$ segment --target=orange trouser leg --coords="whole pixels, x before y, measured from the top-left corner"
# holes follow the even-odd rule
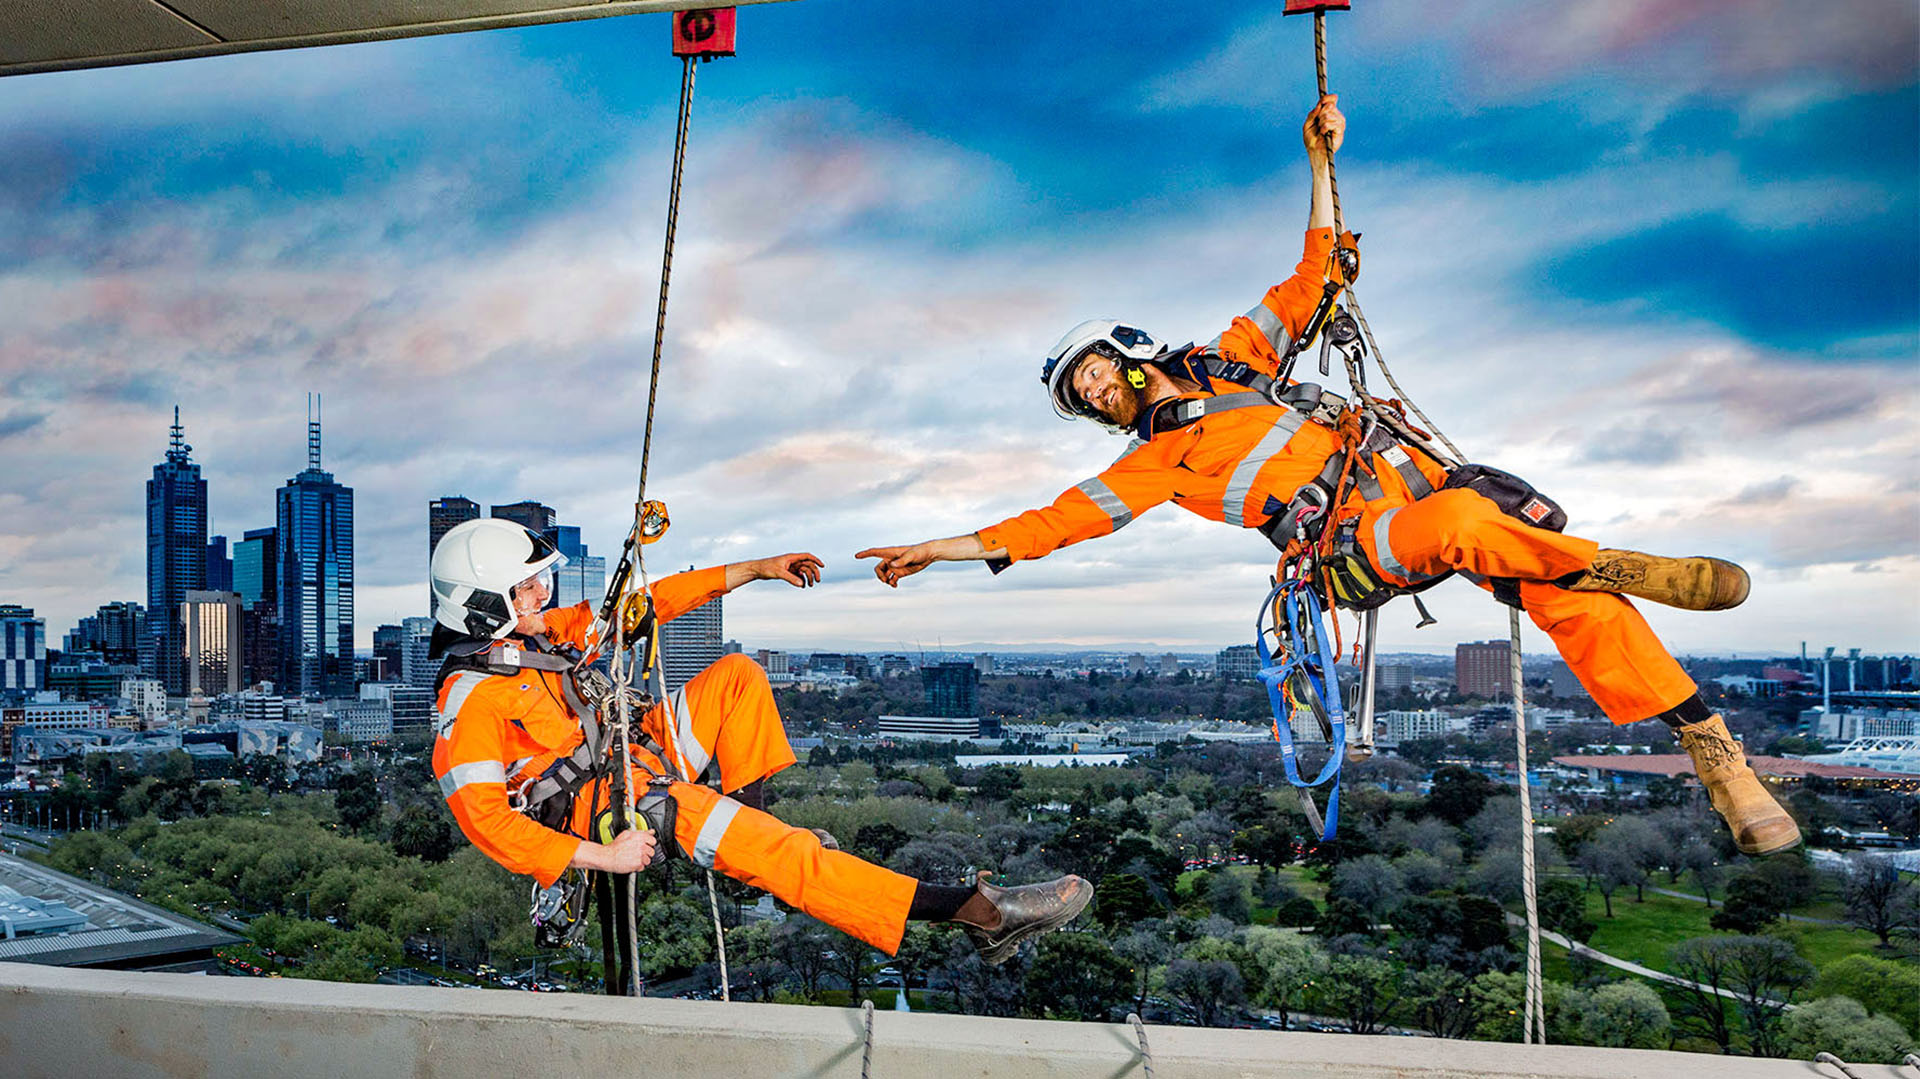
[[[693,861],[772,894],[800,910],[892,955],[899,947],[918,882],[844,852],[824,850],[816,836],[700,785],[674,782],[669,791],[677,805],[676,840]]]
[[[1614,593],[1571,593],[1550,583],[1553,579],[1588,567],[1598,546],[1592,541],[1536,528],[1501,512],[1492,501],[1468,489],[1442,490],[1408,505],[1370,507],[1359,532],[1362,546],[1391,582],[1412,583],[1453,570],[1482,579],[1492,577],[1519,578],[1522,603],[1536,625],[1550,636],[1566,663],[1610,719],[1619,725],[1646,719],[1682,703],[1697,689],[1630,602]]]
[[[643,730],[663,747],[666,763],[683,778],[696,781],[711,767],[717,770],[723,792],[731,792],[794,764],[797,759],[789,744],[765,674],[756,662],[737,654],[723,657],[647,713],[643,721]]]

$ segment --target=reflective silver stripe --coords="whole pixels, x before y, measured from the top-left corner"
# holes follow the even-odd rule
[[[1119,461],[1124,459],[1135,451],[1147,444],[1145,441],[1137,437],[1133,437],[1113,463],[1117,464]]]
[[[699,832],[691,857],[698,864],[706,868],[714,867],[718,847],[735,817],[743,805],[729,797],[719,797]]]
[[[1395,507],[1380,515],[1374,524],[1374,551],[1380,567],[1397,576],[1414,583],[1432,579],[1439,575],[1414,572],[1402,564],[1393,552],[1390,542],[1390,529],[1391,521],[1403,507]]]
[[[1110,518],[1112,531],[1117,531],[1129,523],[1133,516],[1131,511],[1109,485],[1098,477],[1094,477],[1075,485],[1101,510]]]
[[[506,766],[505,770],[505,774],[509,776],[517,775],[534,757],[528,757],[517,760]]]
[[[1306,419],[1303,415],[1291,410],[1282,410],[1272,427],[1236,467],[1223,497],[1223,517],[1227,523],[1243,527],[1249,526],[1244,513],[1245,502],[1262,467],[1282,450]]]
[[[672,694],[669,699],[675,714],[674,748],[685,771],[684,778],[690,782],[698,782],[711,760],[711,756],[699,742],[695,734],[694,724],[684,687]]]
[[[505,783],[507,774],[504,764],[499,761],[479,761],[455,766],[438,779],[443,796],[451,798],[456,791],[465,786],[477,783]]]
[[[474,689],[491,676],[483,673],[470,671],[456,674],[447,692],[446,705],[440,710],[436,731],[440,734],[445,734],[457,717],[461,709]]]
[[[1256,304],[1245,316],[1256,325],[1267,339],[1277,350],[1283,346],[1287,339],[1284,327],[1279,317],[1270,310],[1264,303]]]

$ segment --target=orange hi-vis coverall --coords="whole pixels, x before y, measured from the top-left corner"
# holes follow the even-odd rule
[[[692,861],[764,890],[795,907],[890,954],[897,950],[918,881],[846,853],[824,849],[816,836],[726,795],[795,763],[765,674],[753,660],[729,654],[644,715],[642,729],[662,753],[634,746],[629,792],[643,792],[652,774],[674,777],[667,791],[676,805],[673,841]],[[504,867],[550,886],[564,872],[590,826],[595,807],[609,804],[604,779],[588,782],[574,800],[570,834],[550,829],[512,808],[509,795],[584,743],[582,721],[567,704],[559,672],[523,669],[510,676],[463,669],[444,679],[432,766],[455,819],[471,841]],[[656,615],[662,624],[726,591],[723,567],[665,577],[651,588]],[[592,614],[586,603],[547,614],[548,639],[586,649]],[[711,770],[717,773],[720,791],[694,781]]]
[[[1398,446],[1370,456],[1374,474],[1364,486],[1357,485],[1324,526],[1357,517],[1357,542],[1385,581],[1405,588],[1456,570],[1484,584],[1488,578],[1518,578],[1520,601],[1610,719],[1621,724],[1654,717],[1690,698],[1697,689],[1629,601],[1612,593],[1566,591],[1550,582],[1590,567],[1597,543],[1532,526],[1506,514],[1489,498],[1467,488],[1440,490],[1447,472],[1420,451]],[[999,564],[1037,558],[1068,545],[1112,533],[1153,507],[1169,501],[1203,517],[1250,529],[1259,528],[1290,502],[1301,487],[1316,480],[1345,446],[1338,432],[1295,408],[1263,404],[1205,413],[1195,421],[1135,442],[1108,469],[1062,493],[1053,503],[979,530],[978,537]],[[1322,294],[1333,236],[1330,229],[1308,231],[1303,257],[1294,274],[1215,339],[1206,351],[1274,377],[1285,347],[1302,329]],[[1243,392],[1242,386],[1213,379],[1212,387],[1182,397],[1203,398]],[[1434,491],[1415,491],[1402,469],[1416,469]]]

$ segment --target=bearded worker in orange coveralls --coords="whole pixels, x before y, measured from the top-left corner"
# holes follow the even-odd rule
[[[432,766],[452,812],[468,839],[502,865],[550,887],[569,869],[633,874],[666,856],[660,846],[755,887],[892,955],[910,919],[961,923],[990,964],[1008,959],[1022,940],[1065,924],[1085,909],[1093,888],[1077,875],[1020,887],[944,885],[916,880],[840,851],[829,835],[787,825],[764,811],[765,780],[795,761],[763,669],[742,655],[725,656],[644,714],[628,790],[636,796],[665,788],[647,828],[634,828],[597,842],[595,820],[608,806],[608,757],[589,748],[582,713],[594,713],[573,666],[596,649],[588,603],[548,610],[552,570],[565,560],[543,537],[507,520],[479,519],[449,529],[431,555],[437,626],[431,652],[445,657],[437,685],[438,719]],[[818,582],[822,563],[810,554],[789,554],[672,575],[630,598],[620,615],[632,631],[649,615],[663,623],[753,580],[781,580],[800,588]]]
[[[1330,95],[1310,112],[1302,132],[1314,180],[1304,254],[1294,273],[1205,346],[1170,349],[1131,324],[1100,318],[1075,327],[1050,351],[1041,377],[1059,415],[1087,419],[1135,439],[1114,465],[1041,507],[966,535],[858,552],[877,559],[876,575],[890,586],[940,560],[987,560],[994,570],[1115,531],[1168,500],[1202,517],[1261,532],[1291,558],[1331,530],[1350,595],[1413,590],[1457,572],[1529,612],[1606,714],[1618,725],[1657,718],[1673,727],[1740,850],[1757,855],[1799,843],[1799,828],[1756,778],[1738,745],[1626,596],[1693,610],[1720,610],[1742,603],[1750,586],[1744,569],[1717,558],[1662,558],[1561,534],[1566,515],[1516,477],[1474,464],[1449,472],[1416,444],[1376,430],[1353,447],[1337,428],[1342,400],[1314,385],[1282,378],[1282,358],[1307,326],[1332,281],[1345,280],[1332,229],[1330,156],[1343,140],[1345,121]]]

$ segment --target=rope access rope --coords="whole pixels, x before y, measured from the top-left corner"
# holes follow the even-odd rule
[[[1532,816],[1526,742],[1524,693],[1521,675],[1521,625],[1519,608],[1509,610],[1510,632],[1510,661],[1515,732],[1519,758],[1519,799],[1522,830],[1521,845],[1523,896],[1528,934],[1523,1041],[1546,1043],[1534,855],[1534,825]],[[1379,369],[1400,402],[1419,418],[1426,431],[1446,447],[1456,463],[1466,463],[1465,455],[1400,387],[1376,342],[1349,281],[1346,290],[1348,304]],[[1324,8],[1313,11],[1316,81],[1320,97],[1326,96],[1328,87]],[[1345,232],[1332,148],[1328,146],[1327,163],[1336,242]],[[1349,357],[1348,368],[1356,399],[1369,411],[1384,417],[1384,410],[1367,394],[1357,360]]]
[[[1816,1054],[1812,1061],[1817,1064],[1828,1064],[1837,1068],[1849,1079],[1861,1079],[1847,1063],[1833,1054],[1825,1051]],[[1908,1064],[1915,1064],[1914,1054],[1908,1054],[1907,1059]]]
[[[708,869],[705,874],[710,907],[717,945],[722,997],[723,1001],[730,1002],[730,985],[724,936],[717,901],[715,882],[712,870]]]
[[[1137,1013],[1128,1013],[1127,1021],[1132,1028],[1137,1038],[1145,1079],[1154,1079],[1154,1065],[1143,1021]]]
[[[1527,737],[1523,686],[1519,611],[1511,610],[1509,675],[1511,684],[1520,780],[1519,805],[1522,823],[1521,842],[1522,882],[1528,937],[1523,1042],[1546,1044],[1541,957],[1540,929],[1536,896],[1533,817],[1531,810]]]
[[[862,1079],[870,1079],[870,1070],[873,1042],[875,1007],[871,999],[863,999],[861,1008],[864,1031],[860,1074]]]

